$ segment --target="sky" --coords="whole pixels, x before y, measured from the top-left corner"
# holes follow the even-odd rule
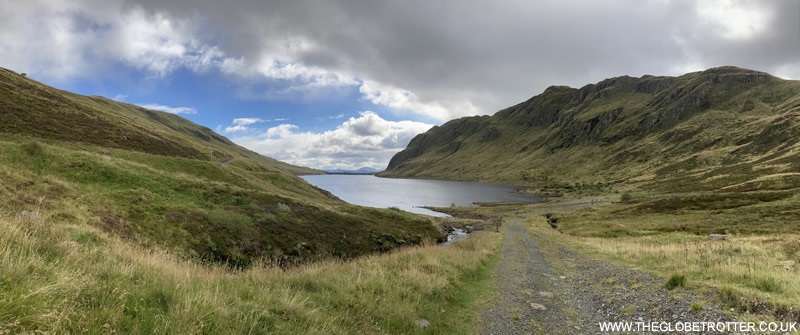
[[[0,0],[0,65],[50,85],[81,94],[96,95],[180,115],[210,128],[253,151],[294,164],[324,169],[384,168],[393,154],[403,149],[414,136],[454,118],[490,114],[533,97],[552,84],[579,87],[615,76],[677,75],[727,64],[762,71],[787,79],[800,79],[800,0],[592,0],[494,1],[452,0],[429,1],[323,0],[264,1],[256,0],[69,0]]]

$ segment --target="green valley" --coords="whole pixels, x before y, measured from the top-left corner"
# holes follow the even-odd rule
[[[299,173],[323,173],[316,170],[289,165],[257,154],[181,117],[103,98],[82,96],[51,88],[3,68],[0,72],[0,152],[1,208],[9,213],[32,212],[50,224],[89,225],[135,244],[166,249],[188,259],[226,263],[232,266],[246,266],[255,261],[272,261],[287,265],[301,261],[329,258],[347,258],[442,238],[441,232],[426,219],[395,211],[359,207],[347,204],[295,176]]]
[[[48,87],[7,70],[0,71],[3,123],[0,127],[0,262],[0,334],[33,331],[61,333],[438,333],[453,334],[522,329],[546,332],[563,329],[562,320],[580,333],[590,333],[598,320],[619,320],[634,315],[662,318],[765,320],[795,320],[798,314],[800,246],[800,177],[800,83],[749,70],[727,67],[673,77],[614,78],[580,88],[553,87],[523,103],[486,116],[457,119],[419,135],[393,159],[383,176],[507,182],[525,186],[521,191],[546,195],[549,202],[529,204],[503,203],[437,209],[457,219],[435,220],[393,209],[352,206],[295,176],[321,172],[265,158],[181,117],[97,97],[82,96]],[[447,247],[432,245],[443,238],[442,226],[476,229],[471,237]]]

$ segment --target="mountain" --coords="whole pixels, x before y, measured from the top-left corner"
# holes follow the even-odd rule
[[[415,137],[404,150],[395,155],[380,176],[497,181],[524,183],[598,183],[606,185],[625,181],[638,183],[642,186],[672,191],[713,190],[729,187],[747,188],[756,187],[768,188],[797,187],[800,179],[800,81],[784,80],[765,73],[733,67],[721,67],[674,77],[652,76],[611,78],[579,89],[555,85],[528,100],[488,116],[466,117],[450,121]]]
[[[429,220],[401,212],[352,206],[298,178],[295,174],[316,174],[325,172],[290,165],[263,156],[235,144],[223,136],[181,117],[99,97],[84,96],[52,88],[9,70],[0,68],[0,208],[13,214],[32,213],[53,224],[88,224],[107,233],[146,247],[156,246],[188,257],[240,266],[261,259],[283,262],[293,262],[329,256],[346,258],[443,237]]]
[[[331,170],[326,170],[327,173],[334,174],[372,174],[380,172],[382,170],[369,167],[363,167],[356,170],[337,169]]]

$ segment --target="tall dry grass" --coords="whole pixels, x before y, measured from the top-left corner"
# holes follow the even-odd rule
[[[501,241],[499,234],[485,233],[447,248],[428,246],[405,249],[387,254],[362,257],[349,262],[331,261],[310,264],[286,271],[263,264],[239,271],[185,261],[163,251],[143,249],[108,236],[85,224],[50,224],[45,216],[38,220],[31,215],[0,214],[0,334],[28,332],[61,333],[126,333],[192,334],[207,333],[267,334],[333,334],[474,333],[478,326],[477,308],[491,290],[490,264]],[[431,325],[424,329],[415,323],[423,318]]]
[[[704,236],[675,232],[647,236],[604,238],[596,237],[578,237],[556,232],[537,219],[528,221],[530,232],[569,243],[582,251],[662,274],[666,277],[677,275],[685,275],[689,284],[701,284],[719,288],[732,307],[744,307],[748,302],[759,301],[796,308],[800,306],[800,234],[777,234],[750,236],[729,236],[724,240],[711,240]]]

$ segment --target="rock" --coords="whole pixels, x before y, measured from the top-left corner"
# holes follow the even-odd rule
[[[536,303],[530,303],[531,308],[534,310],[538,310],[545,311],[546,309],[546,307],[544,305]]]
[[[560,276],[558,277],[562,280],[566,279],[566,276]]]
[[[415,320],[416,325],[417,325],[422,328],[426,328],[430,326],[430,324],[428,320],[424,319],[419,319]]]
[[[553,298],[554,296],[555,295],[551,292],[539,292],[540,297],[547,298]]]

